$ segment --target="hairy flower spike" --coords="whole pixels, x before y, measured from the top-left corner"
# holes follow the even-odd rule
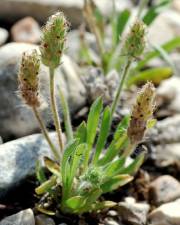
[[[131,118],[130,123],[128,129],[128,136],[132,144],[136,144],[141,141],[144,136],[145,131],[147,127],[147,123],[148,121],[152,116],[154,109],[154,104],[155,90],[154,85],[150,82],[149,82],[144,85],[137,98],[135,105],[133,106]]]
[[[145,47],[145,25],[142,21],[138,20],[133,24],[133,25],[131,29],[126,38],[123,48],[123,53],[133,58],[139,57],[143,52]]]
[[[38,95],[39,88],[38,81],[39,80],[38,77],[40,66],[40,58],[38,53],[37,50],[31,50],[33,51],[25,52],[23,54],[22,59],[18,76],[19,84],[19,89],[23,98],[28,105],[32,107],[36,107],[40,106],[40,103]]]
[[[59,66],[61,57],[63,52],[68,26],[68,24],[62,12],[57,12],[56,14],[50,17],[47,23],[43,29],[43,32],[41,40],[41,45],[40,49],[42,57],[42,62],[47,66],[54,69]]]

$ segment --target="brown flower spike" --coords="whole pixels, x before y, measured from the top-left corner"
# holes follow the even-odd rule
[[[40,105],[39,97],[38,96],[39,86],[38,84],[39,78],[38,78],[40,66],[40,58],[38,52],[37,54],[37,50],[31,50],[33,51],[25,52],[23,54],[22,59],[18,76],[19,85],[19,89],[23,98],[24,99],[26,104],[32,107],[39,107]]]
[[[132,111],[130,123],[128,129],[128,136],[130,140],[131,144],[137,144],[143,139],[145,131],[146,131],[148,120],[152,117],[155,106],[154,108],[155,89],[154,86],[151,82],[147,82],[143,87],[137,97],[136,103],[134,105]]]

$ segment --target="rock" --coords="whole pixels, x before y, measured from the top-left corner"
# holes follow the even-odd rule
[[[39,214],[41,215],[38,215],[35,217],[36,225],[55,225],[55,223],[53,219],[43,214]]]
[[[47,156],[52,157],[49,147],[49,146],[44,138],[41,134],[36,134],[32,135],[8,142],[4,144],[0,145],[0,160],[1,158],[0,169],[1,173],[0,174],[0,197],[4,197],[7,192],[13,189],[19,185],[23,180],[29,176],[33,175],[35,172],[35,166],[38,159],[40,160],[44,157],[42,156]],[[55,133],[52,133],[51,136],[52,140],[57,143]]]
[[[4,44],[7,40],[9,35],[7,30],[3,28],[0,28],[0,46]]]
[[[150,207],[149,206],[148,204],[144,203],[136,203],[134,198],[126,198],[125,202],[120,202],[118,205],[118,211],[120,216],[122,220],[122,222],[127,223],[130,225],[142,225],[146,224],[147,219],[147,215]]]
[[[67,55],[71,56],[76,62],[79,62],[80,60],[80,63],[84,62],[82,57],[81,59],[80,56],[80,50],[81,46],[80,39],[80,31],[78,30],[73,30],[69,32],[67,36],[68,44]],[[97,51],[96,41],[95,37],[92,33],[88,32],[83,32],[83,35],[86,42],[90,48],[89,49],[90,52],[92,57],[95,62],[99,62],[99,58],[95,52],[96,49]]]
[[[149,216],[149,225],[179,225],[180,223],[180,215],[179,211],[180,207],[180,199],[177,199],[179,200],[173,202],[164,204],[159,207],[151,212]]]
[[[119,76],[117,72],[115,71],[113,71],[109,72],[105,77],[104,75],[100,69],[94,68],[90,68],[86,74],[88,75],[86,76],[84,76],[84,82],[87,92],[88,100],[91,102],[95,100],[98,96],[102,96],[104,102],[107,104],[111,102],[115,94],[115,92],[118,82]]]
[[[104,223],[106,225],[122,225],[118,222],[117,222],[111,218],[105,218]]]
[[[16,21],[19,19],[30,15],[38,21],[42,23],[44,23],[47,19],[47,17],[54,13],[54,12],[59,10],[59,9],[63,11],[74,27],[75,26],[80,25],[82,22],[82,14],[83,0],[65,0],[67,1],[61,0],[53,0],[55,1],[49,0],[1,0],[0,3],[0,19],[2,19],[11,22],[11,23]],[[95,1],[104,13],[108,13],[112,8],[109,4],[109,0],[99,1],[100,0],[95,0]]]
[[[166,42],[171,40],[171,39],[176,37],[180,35],[180,17],[179,13],[173,10],[169,9],[170,10],[165,10],[164,12],[160,13],[158,17],[156,19],[151,25],[148,30],[148,39],[150,42],[150,43],[158,45],[164,44]]]
[[[155,152],[156,150],[155,157],[155,162],[158,167],[166,167],[172,165],[177,165],[180,169],[180,143],[171,143],[173,144],[159,145],[155,146]]]
[[[31,17],[27,17],[20,20],[13,25],[11,29],[12,40],[16,42],[20,42],[36,44],[36,43],[40,42],[40,38],[41,32],[39,24]]]
[[[8,217],[7,217],[1,221],[0,220],[0,225],[35,225],[34,215],[32,210],[31,209],[27,209],[25,210],[19,212],[19,213],[12,215]]]
[[[177,143],[180,142],[180,115],[177,115],[173,116],[157,122],[155,126],[155,127],[148,131],[147,135],[148,135],[153,143],[157,145],[160,144],[164,145],[173,143]]]
[[[17,78],[19,63],[22,56],[22,52],[33,49],[38,47],[35,45],[19,43],[10,43],[0,48],[0,94],[1,98],[0,105],[0,135],[5,140],[10,137],[21,137],[36,132],[38,129],[37,121],[35,119],[30,109],[25,106],[22,101],[17,95],[18,85]],[[55,83],[56,88],[57,98],[59,97],[57,91],[59,87],[63,90],[64,94],[68,99],[71,112],[73,113],[84,105],[86,100],[85,89],[79,76],[77,65],[68,57],[64,55],[62,61],[62,65],[56,70]],[[51,120],[50,114],[51,116],[50,110],[48,105],[49,93],[49,75],[48,71],[46,67],[42,65],[40,75],[40,84],[41,96],[43,104],[41,110],[43,116],[48,125]],[[59,99],[56,100],[59,102]]]
[[[159,177],[152,182],[151,181],[149,192],[150,190],[150,195],[153,201],[156,205],[160,205],[160,204],[169,202],[178,199],[176,198],[180,198],[180,184],[176,179],[171,176],[167,175],[165,175]]]
[[[175,164],[180,165],[180,115],[176,115],[167,118],[163,120],[157,122],[154,128],[153,128],[147,132],[147,135],[151,141],[154,146],[153,148],[154,150],[154,157],[153,157],[157,166],[163,167]]]
[[[157,89],[157,102],[159,106],[164,105],[163,110],[167,115],[171,115],[180,113],[180,107],[179,103],[180,99],[180,91],[179,87],[180,83],[180,78],[175,76],[163,81]],[[161,108],[160,111],[162,111]],[[159,113],[160,115],[160,112]],[[162,112],[161,113],[162,115]]]

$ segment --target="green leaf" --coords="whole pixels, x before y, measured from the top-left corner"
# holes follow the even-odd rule
[[[111,111],[109,106],[107,106],[104,111],[103,114],[102,119],[101,126],[97,142],[96,147],[96,149],[95,154],[93,159],[93,163],[96,164],[96,162],[97,162],[102,151],[107,140],[107,139],[109,132],[111,124]]]
[[[161,0],[159,3],[149,8],[149,9],[143,18],[143,20],[146,25],[150,25],[159,14],[165,7],[169,6],[169,5],[171,2],[171,0]]]
[[[138,156],[136,158],[132,163],[125,168],[124,168],[119,172],[122,174],[126,173],[132,175],[136,173],[144,161],[145,154],[144,152],[142,153]]]
[[[43,167],[42,166],[40,160],[37,160],[36,165],[35,172],[36,170],[36,176],[38,180],[41,184],[46,181],[46,178]]]
[[[80,166],[79,164],[81,159],[82,159],[83,156],[86,151],[87,147],[87,144],[82,144],[78,145],[75,151],[73,156],[71,165],[70,178],[70,183],[72,182],[75,175],[79,166]]]
[[[114,18],[112,25],[113,35],[113,39],[114,41],[113,42],[115,47],[119,42],[119,39],[125,28],[130,17],[130,10],[126,9],[124,10],[123,11],[118,13],[118,15],[115,15]]]
[[[43,183],[38,187],[35,189],[36,194],[41,195],[45,193],[50,191],[50,190],[56,183],[56,176],[52,176],[51,178]]]
[[[52,216],[56,215],[55,214],[55,212],[47,209],[45,209],[38,205],[37,207],[36,205],[36,209],[40,212],[47,215]]]
[[[93,211],[98,212],[96,211],[101,210],[111,208],[117,205],[117,203],[112,201],[102,201],[104,202],[99,202],[92,204],[90,211]]]
[[[89,192],[83,197],[86,197],[86,204],[82,207],[80,208],[79,212],[81,213],[86,212],[91,210],[91,207],[94,202],[101,196],[102,192],[103,191],[99,188],[96,188],[90,192]]]
[[[84,161],[84,165],[83,170],[85,171],[87,169],[90,156],[90,152],[93,146],[96,135],[96,132],[98,127],[100,115],[102,108],[102,100],[100,96],[92,105],[90,109],[89,116],[88,114],[87,127],[87,138],[86,142],[88,146],[87,150],[85,154]]]
[[[129,122],[129,116],[127,116],[123,118],[123,119],[119,124],[114,135],[113,139],[111,143],[106,151],[105,156],[101,159],[98,162],[98,166],[102,166],[109,162],[111,162],[120,152],[123,148],[127,142],[128,141],[127,134],[127,129]]]
[[[75,134],[75,138],[78,139],[79,139],[79,143],[83,143],[86,142],[87,136],[86,123],[83,121],[78,127]]]
[[[130,77],[127,82],[127,86],[129,87],[134,84],[136,85],[140,85],[146,83],[148,81],[152,81],[155,85],[159,85],[161,82],[162,81],[169,78],[173,75],[173,70],[169,67],[161,67],[157,68],[154,68],[143,71],[138,73],[137,75],[133,76]]]
[[[144,59],[140,61],[135,68],[136,72],[137,71],[143,68],[148,62],[154,58],[155,58],[161,55],[161,54],[157,49],[152,51],[151,51],[146,54],[145,55],[143,58]],[[169,52],[178,47],[180,47],[180,37],[176,37],[162,45],[161,48],[167,52]]]
[[[67,100],[64,96],[64,95],[61,89],[59,89],[59,94],[61,101],[62,108],[64,120],[65,125],[65,129],[67,138],[67,141],[69,141],[73,139],[73,133],[71,121],[70,116],[69,108]]]
[[[147,125],[145,126],[149,129],[152,128],[156,125],[157,121],[156,119],[151,119],[147,121]]]
[[[102,191],[103,189],[103,193],[111,192],[112,191],[126,184],[132,180],[134,178],[132,177],[127,174],[122,174],[124,175],[117,175],[113,177],[107,181],[103,184],[101,186]]]
[[[80,207],[83,207],[85,205],[86,201],[86,199],[84,197],[80,196],[76,196],[72,197],[66,200],[65,204],[67,204],[65,205],[71,209],[76,210]]]
[[[52,174],[56,176],[61,180],[60,166],[55,162],[49,158],[48,157],[44,157],[44,162],[46,167]]]
[[[70,142],[66,147],[64,151],[64,152],[61,164],[61,168],[62,180],[64,188],[66,189],[67,181],[70,176],[69,172],[70,172],[68,168],[69,168],[69,160],[71,156],[72,158],[73,153],[74,153],[76,148],[78,144],[78,140],[76,139],[75,139],[71,141]]]
[[[93,104],[90,109],[89,116],[88,114],[87,127],[87,143],[90,147],[91,146],[93,145],[96,134],[96,132],[98,125],[100,115],[102,108],[102,100],[100,96]]]
[[[120,158],[114,161],[109,163],[108,166],[105,167],[103,171],[105,176],[107,177],[111,177],[117,175],[122,168],[122,167],[124,164],[126,159],[124,158],[126,157],[120,157]]]

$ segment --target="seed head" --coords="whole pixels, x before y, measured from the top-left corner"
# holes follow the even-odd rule
[[[154,86],[151,82],[147,82],[143,87],[137,97],[136,102],[133,107],[132,112],[130,123],[128,129],[128,136],[132,144],[136,144],[140,142],[143,139],[145,131],[146,131],[147,125],[148,120],[152,117],[155,106],[154,108],[155,89]]]
[[[68,24],[62,12],[57,12],[56,14],[50,17],[47,23],[43,29],[43,33],[41,39],[41,44],[40,48],[42,61],[46,66],[53,68],[55,68],[59,66],[62,54],[64,50],[65,41],[68,27]]]
[[[39,80],[38,78],[40,66],[40,57],[36,49],[31,51],[25,52],[23,53],[18,76],[19,85],[19,89],[21,93],[21,95],[27,104],[32,107],[36,107],[40,106],[40,103],[38,95],[39,87]]]
[[[134,58],[138,57],[143,53],[145,46],[145,25],[142,21],[138,20],[133,24],[133,25],[130,30],[126,37],[126,39],[123,48],[123,54],[125,54],[129,56]]]

